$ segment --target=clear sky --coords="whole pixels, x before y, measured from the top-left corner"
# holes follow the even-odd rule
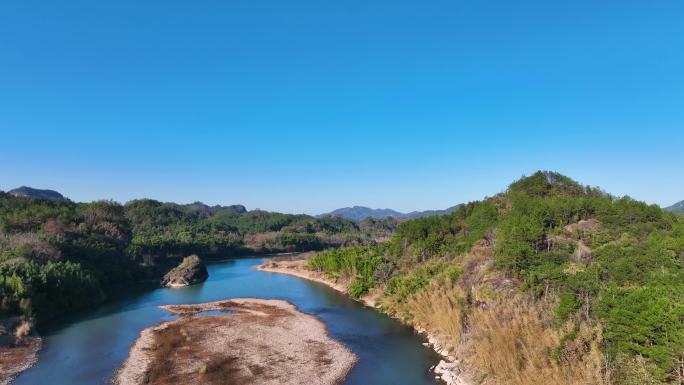
[[[181,202],[200,200],[212,204],[241,203],[253,208],[292,212],[318,213],[354,204],[408,211],[441,208],[501,192],[512,180],[540,169],[554,170],[606,191],[664,205],[684,199],[684,4],[681,0],[551,1],[390,1],[258,0],[142,1],[4,0],[0,4],[0,191],[23,185],[55,189],[77,201],[110,198],[122,202],[139,196]]]

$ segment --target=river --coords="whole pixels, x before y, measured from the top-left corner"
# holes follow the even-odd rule
[[[342,342],[358,355],[359,361],[344,381],[343,385],[432,385],[437,384],[429,370],[439,359],[436,353],[422,345],[423,340],[412,329],[321,284],[286,275],[258,271],[250,267],[263,263],[263,258],[244,258],[218,261],[208,263],[209,279],[202,284],[180,289],[134,287],[123,290],[116,298],[89,310],[59,320],[40,332],[44,337],[43,349],[35,366],[21,374],[15,381],[16,385],[107,384],[117,368],[127,356],[128,350],[142,329],[171,318],[159,305],[197,303],[237,297],[273,298],[286,300],[294,304],[302,311],[315,315],[325,322],[332,337]]]

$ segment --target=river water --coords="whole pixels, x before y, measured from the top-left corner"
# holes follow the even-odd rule
[[[199,303],[237,297],[269,298],[286,300],[296,305],[301,311],[315,315],[325,322],[332,337],[342,342],[358,355],[359,361],[342,384],[349,385],[429,385],[437,384],[428,369],[439,360],[437,354],[422,345],[423,340],[408,327],[321,284],[286,275],[253,270],[252,266],[262,263],[263,257],[225,260],[208,263],[209,279],[202,284],[179,289],[133,287],[122,291],[116,298],[93,309],[63,319],[40,332],[44,337],[44,344],[37,364],[19,376],[15,381],[16,385],[59,384],[108,384],[117,368],[127,356],[128,350],[142,329],[171,318],[159,305]]]

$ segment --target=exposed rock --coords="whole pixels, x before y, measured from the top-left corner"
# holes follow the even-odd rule
[[[465,385],[469,384],[460,376],[461,371],[460,371],[458,362],[448,362],[444,360],[440,360],[437,366],[435,367],[434,372],[438,375],[437,378],[441,378],[446,384],[453,385]]]
[[[576,223],[569,224],[565,226],[566,231],[573,233],[577,230],[582,231],[587,231],[592,230],[601,224],[601,222],[595,219],[590,219],[586,220],[582,220]]]
[[[430,369],[436,374],[436,379],[440,379],[448,385],[469,385],[473,383],[463,371],[461,362],[450,349],[441,343],[438,337],[422,329],[418,328],[416,330],[420,333],[426,335],[428,342],[424,345],[430,347],[441,356],[444,358],[436,365]]]
[[[574,251],[573,256],[573,261],[580,263],[586,263],[590,262],[593,258],[592,253],[592,249],[586,245],[579,239],[576,243],[575,253]]]
[[[187,257],[175,268],[170,271],[162,278],[161,282],[162,286],[169,287],[182,287],[204,282],[208,277],[208,273],[206,267],[202,262],[197,255],[192,255]]]

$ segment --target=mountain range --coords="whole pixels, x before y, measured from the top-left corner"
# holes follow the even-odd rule
[[[238,204],[227,206],[216,205],[212,207],[201,202],[195,202],[187,204],[181,204],[169,203],[182,208],[187,212],[203,218],[209,217],[219,212],[231,212],[235,214],[241,214],[247,212],[245,206]],[[46,189],[38,189],[25,186],[21,186],[21,187],[13,189],[7,192],[9,195],[17,197],[27,197],[40,199],[61,200],[69,200],[57,191]]]
[[[684,214],[684,201],[680,201],[680,202],[674,204],[674,205],[664,208],[665,211],[669,211],[678,213],[683,214]]]
[[[357,206],[341,208],[318,216],[334,216],[352,220],[359,221],[368,218],[375,218],[377,219],[390,217],[402,219],[410,219],[429,216],[443,215],[451,212],[460,207],[460,205],[456,205],[443,210],[412,211],[408,213],[404,213],[391,209],[374,209],[363,206]]]
[[[357,206],[340,208],[327,213],[318,215],[318,217],[329,216],[334,216],[356,221],[360,221],[369,218],[373,218],[377,219],[386,218],[410,219],[422,217],[442,215],[447,214],[457,209],[460,205],[456,205],[442,210],[413,211],[408,213],[404,213],[391,209],[375,209],[363,206]],[[24,186],[7,191],[7,193],[13,196],[20,197],[31,197],[44,199],[61,200],[68,200],[62,194],[56,191],[48,189],[40,189]],[[209,206],[199,202],[195,202],[187,205],[181,205],[203,213],[218,211],[227,208],[232,209],[237,213],[241,213],[247,211],[245,207],[241,205],[234,205],[226,207],[222,206]],[[674,212],[684,214],[684,200],[662,209],[666,211]]]

